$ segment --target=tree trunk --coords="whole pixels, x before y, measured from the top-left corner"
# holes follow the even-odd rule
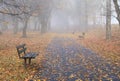
[[[120,30],[120,20],[118,20],[119,24],[119,32]]]
[[[38,21],[36,21],[34,27],[34,31],[37,31],[37,25]]]
[[[106,10],[107,8],[106,15],[106,39],[109,39],[107,40],[111,39],[111,0],[107,0],[106,3]]]
[[[42,23],[41,26],[41,33],[43,33],[41,34],[46,33],[47,29],[47,25],[44,23]]]
[[[120,13],[118,18],[117,16],[117,18],[119,25],[119,30],[117,31],[120,31]]]
[[[41,32],[42,34],[47,32],[47,21],[46,17],[42,17],[41,20]]]
[[[38,18],[34,20],[34,31],[38,31],[38,30],[39,18]]]
[[[84,11],[85,15],[84,19],[85,17],[84,26],[84,31],[85,33],[88,29],[88,4],[87,6],[88,2],[87,1],[89,0],[85,0],[85,13]]]
[[[39,16],[38,21],[38,31],[42,32],[41,31],[41,18]]]
[[[51,26],[50,22],[50,18],[49,16],[47,23],[47,31],[49,31],[51,29],[50,24]]]
[[[120,28],[120,8],[118,4],[118,1],[117,0],[113,0],[114,6],[115,4],[115,9],[117,16],[118,17],[116,17],[119,23],[119,30]]]
[[[42,30],[41,29],[41,22],[39,20],[38,25],[38,31]]]
[[[27,31],[28,19],[25,19],[23,31],[23,33],[22,37],[26,38],[27,36],[26,30]]]
[[[2,31],[0,29],[0,35],[2,35]]]
[[[14,34],[17,34],[18,32],[18,20],[15,16],[14,18]]]

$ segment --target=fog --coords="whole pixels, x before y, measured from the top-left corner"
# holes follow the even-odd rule
[[[0,81],[120,81],[120,0],[0,0]]]
[[[1,28],[0,26],[1,31],[5,30],[9,30],[9,29],[17,32],[18,31],[23,31],[23,34],[26,34],[26,31],[38,31],[42,33],[51,32],[56,32],[60,33],[64,32],[85,32],[89,30],[89,28],[100,27],[105,27],[106,21],[106,0],[66,0],[26,0],[14,0],[16,1],[8,0],[1,0],[0,5],[0,16],[1,24],[0,22]],[[116,18],[115,17],[117,16],[115,10],[113,2],[111,0],[111,5],[112,5],[111,9],[112,13],[111,20],[111,24],[116,24],[118,23]]]

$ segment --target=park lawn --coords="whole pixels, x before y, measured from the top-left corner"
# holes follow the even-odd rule
[[[38,68],[42,67],[42,60],[43,60],[45,55],[45,51],[47,46],[50,42],[53,36],[54,38],[54,35],[48,33],[43,35],[39,35],[41,34],[37,32],[38,33],[35,33],[31,32],[33,33],[28,32],[28,37],[26,38],[21,38],[21,34],[19,33],[16,35],[14,35],[10,32],[6,32],[2,35],[0,35],[0,81],[23,81],[27,80],[26,81],[31,78],[32,78],[32,77],[37,70]],[[27,70],[26,68],[25,70],[24,65],[23,66],[24,61],[23,59],[19,59],[18,56],[16,49],[16,45],[23,44],[21,43],[25,43],[27,45],[28,51],[32,51],[39,52],[39,56],[36,59],[32,60],[31,66],[28,66]]]
[[[112,32],[112,39],[110,40],[106,40],[105,37],[105,30],[104,28],[100,28],[92,30],[89,32],[87,32],[84,39],[79,39],[78,36],[80,34],[76,34],[76,39],[78,42],[80,44],[86,47],[87,48],[89,48],[104,58],[108,61],[112,62],[113,63],[118,66],[120,66],[120,32],[118,31],[118,27],[113,27]]]

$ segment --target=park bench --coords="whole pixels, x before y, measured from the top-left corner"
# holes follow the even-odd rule
[[[29,61],[29,66],[31,63],[31,59],[35,59],[36,56],[38,56],[38,53],[32,52],[26,52],[27,48],[26,49],[26,44],[22,44],[17,46],[16,47],[18,54],[18,55],[20,59],[24,59],[24,64],[26,68],[27,62],[27,58]]]
[[[78,37],[80,38],[78,39],[84,39],[85,35],[84,31],[81,36],[80,34]]]

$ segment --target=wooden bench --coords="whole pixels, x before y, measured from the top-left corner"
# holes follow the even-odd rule
[[[27,58],[29,61],[29,66],[31,63],[31,59],[35,59],[36,56],[38,56],[38,53],[32,52],[27,52],[26,54],[27,47],[26,49],[26,44],[24,44],[20,45],[16,46],[16,47],[18,54],[18,55],[20,59],[24,59],[24,63],[26,68],[27,62]]]
[[[81,39],[84,39],[85,35],[84,31],[81,36],[80,34],[78,37]]]

